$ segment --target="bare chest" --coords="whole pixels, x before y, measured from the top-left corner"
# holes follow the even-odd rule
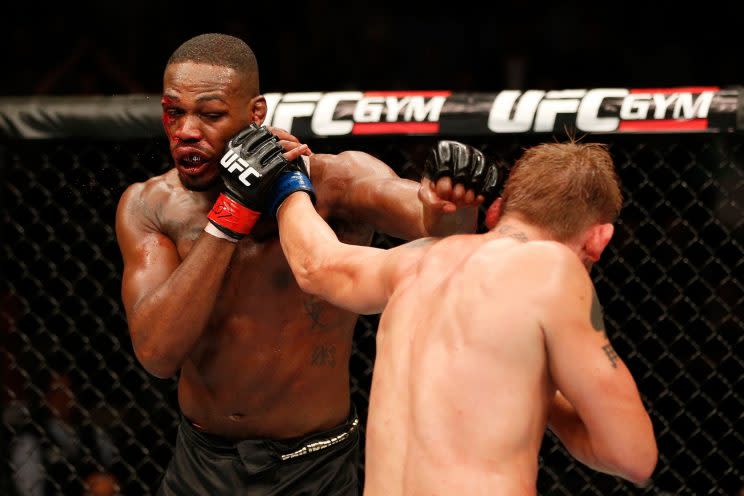
[[[295,280],[280,245],[275,222],[261,219],[254,230],[256,237],[247,237],[240,241],[226,271],[210,324],[214,333],[228,327],[254,328],[269,327],[274,329],[291,327],[295,328],[309,327],[315,330],[346,327],[350,314],[301,291]],[[161,229],[175,244],[181,260],[185,260],[196,242],[202,236],[209,236],[203,230],[208,221],[206,216],[212,203],[198,200],[183,202],[166,212],[169,220],[161,225]],[[358,244],[369,244],[373,233],[368,226],[360,226],[340,220],[331,219],[329,223],[343,242]]]

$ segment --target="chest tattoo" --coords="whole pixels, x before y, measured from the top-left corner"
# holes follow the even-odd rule
[[[184,231],[184,237],[189,240],[192,241],[196,241],[200,236],[204,230],[203,227],[194,226]]]

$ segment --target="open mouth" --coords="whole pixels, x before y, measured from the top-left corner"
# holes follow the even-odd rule
[[[188,175],[197,175],[202,173],[209,163],[206,157],[196,153],[187,153],[178,157],[176,161],[176,165],[181,172]]]

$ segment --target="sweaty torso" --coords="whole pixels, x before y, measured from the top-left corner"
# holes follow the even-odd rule
[[[485,240],[478,236],[452,236],[441,241],[430,250],[416,270],[397,286],[384,312],[377,334],[377,357],[374,370],[367,433],[365,496],[467,495],[534,495],[538,454],[546,424],[548,400],[555,393],[547,374],[543,337],[537,318],[534,295],[541,275],[532,273],[524,253],[526,245],[512,239]]]
[[[263,232],[261,241],[249,237],[240,241],[231,261],[206,330],[183,366],[179,378],[179,402],[184,415],[211,433],[238,438],[256,437],[289,438],[336,426],[347,417],[350,404],[348,366],[356,314],[341,310],[300,290],[284,256],[274,227],[268,223],[255,228]],[[170,191],[154,217],[158,229],[175,243],[181,259],[185,258],[203,230],[214,198],[184,189],[172,171],[159,178],[168,184]],[[346,243],[369,244],[372,234],[371,227],[329,219],[340,239]],[[322,189],[318,189],[318,203],[322,202]]]

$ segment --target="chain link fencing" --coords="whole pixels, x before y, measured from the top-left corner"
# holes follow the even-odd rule
[[[161,380],[148,375],[134,357],[120,300],[121,262],[113,228],[117,201],[126,186],[168,169],[167,145],[161,141],[19,141],[0,143],[2,242],[0,313],[3,415],[0,430],[0,494],[16,495],[14,480],[24,474],[43,473],[41,494],[81,495],[88,475],[101,471],[117,477],[123,495],[152,493],[170,459],[178,421],[175,380]],[[607,143],[618,167],[626,201],[614,237],[593,275],[605,312],[608,336],[634,375],[655,426],[661,456],[651,485],[643,489],[586,468],[569,456],[552,434],[547,433],[540,454],[539,493],[553,495],[677,494],[686,495],[736,495],[744,483],[744,137],[725,135],[664,135],[591,137]],[[435,141],[427,136],[310,141],[313,151],[366,150],[394,167],[401,176],[417,179],[426,153]],[[358,319],[351,364],[353,400],[365,422],[375,346],[376,315]],[[523,148],[552,137],[531,136],[460,139],[481,148],[488,156],[512,164]],[[374,245],[391,248],[402,241],[376,234]]]

